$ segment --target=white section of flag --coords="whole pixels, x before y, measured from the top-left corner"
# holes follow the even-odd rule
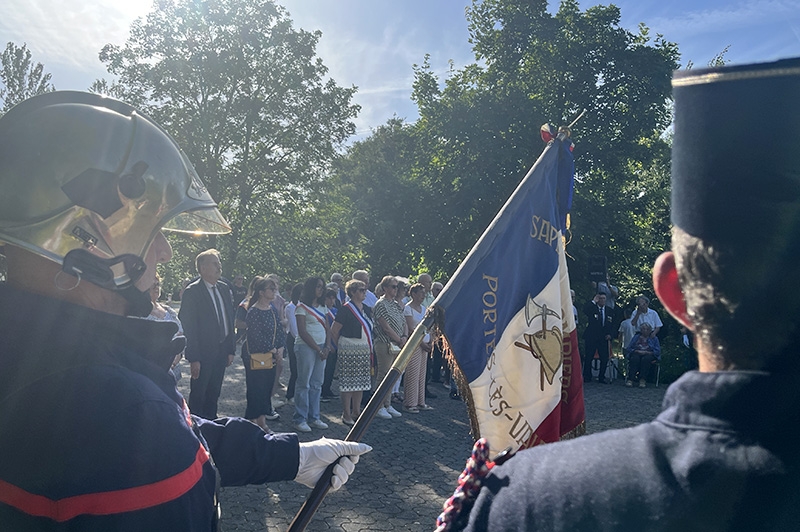
[[[520,446],[557,406],[561,398],[563,364],[559,367],[551,384],[545,378],[543,391],[541,375],[542,362],[529,351],[515,345],[515,341],[524,343],[524,334],[541,330],[541,317],[536,317],[529,326],[526,319],[526,311],[523,306],[515,315],[503,332],[496,346],[494,361],[491,356],[487,366],[479,377],[470,383],[476,413],[482,436],[488,440],[493,450],[498,451],[510,446],[515,450]],[[549,331],[553,326],[565,335],[575,327],[570,303],[568,313],[562,310],[563,287],[559,281],[560,272],[557,272],[543,290],[531,298],[539,305],[544,304],[558,313],[561,318],[546,315],[546,327]],[[567,287],[566,297],[569,302],[569,292]]]

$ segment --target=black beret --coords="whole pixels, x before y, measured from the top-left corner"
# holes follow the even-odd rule
[[[678,71],[673,76],[675,114],[672,159],[672,220],[675,226],[689,234],[715,244],[758,251],[760,246],[791,253],[798,252],[800,240],[800,57],[769,63]]]

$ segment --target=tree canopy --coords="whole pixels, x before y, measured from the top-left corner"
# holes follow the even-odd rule
[[[606,256],[611,282],[621,290],[617,303],[627,308],[639,293],[651,294],[651,271],[655,258],[670,247],[669,179],[670,167],[671,78],[679,57],[677,46],[642,25],[634,32],[620,27],[620,10],[615,6],[597,6],[581,11],[576,0],[563,0],[555,13],[549,12],[546,0],[474,0],[466,15],[476,62],[459,69],[452,69],[441,79],[433,72],[428,56],[416,67],[412,97],[418,106],[420,118],[414,125],[391,120],[367,139],[352,146],[336,168],[336,178],[352,202],[367,260],[387,272],[431,272],[436,280],[447,281],[541,153],[540,128],[541,124],[565,125],[587,110],[572,131],[577,172],[567,248],[570,276],[577,303],[591,299],[594,290],[588,274],[591,257]],[[665,374],[675,377],[684,369],[679,359],[670,355],[665,357]],[[662,310],[667,335],[674,324]],[[519,275],[527,275],[525,264],[518,264]]]
[[[421,118],[409,127],[390,121],[370,138],[353,146],[337,169],[342,183],[364,183],[350,192],[367,241],[393,227],[407,245],[379,251],[375,241],[367,258],[388,265],[417,266],[442,277],[450,276],[544,148],[538,130],[543,123],[567,124],[585,108],[586,114],[574,129],[577,179],[569,247],[571,275],[578,291],[588,291],[587,262],[589,255],[607,255],[615,279],[631,291],[640,291],[649,285],[649,269],[656,254],[668,246],[668,220],[669,146],[663,134],[670,122],[671,73],[677,67],[678,47],[659,36],[651,37],[645,25],[635,33],[620,27],[620,10],[615,6],[596,6],[582,12],[575,0],[564,0],[555,14],[548,13],[546,0],[475,0],[466,13],[476,62],[438,79],[426,58],[415,69],[413,96]],[[406,199],[402,208],[377,210],[365,193],[370,182],[383,192],[401,193]]]
[[[306,276],[366,267],[376,274],[429,272],[443,281],[450,276],[543,149],[538,130],[542,123],[567,124],[585,108],[587,112],[574,129],[577,180],[568,250],[573,284],[583,298],[589,289],[586,274],[589,256],[607,255],[613,280],[630,295],[649,288],[649,269],[655,256],[669,245],[669,139],[664,133],[671,119],[669,79],[678,59],[677,46],[642,26],[633,32],[621,27],[617,6],[596,6],[582,11],[575,0],[563,0],[554,14],[545,0],[474,0],[466,15],[476,62],[438,77],[425,56],[414,68],[413,98],[421,117],[413,124],[393,117],[365,139],[346,147],[359,107],[352,102],[356,87],[339,87],[315,51],[322,33],[295,28],[286,11],[272,0],[162,0],[145,17],[133,23],[126,43],[106,45],[98,54],[113,80],[97,80],[90,89],[120,98],[144,110],[165,127],[183,147],[234,228],[230,237],[172,240],[176,256],[166,270],[166,285],[174,286],[191,271],[195,252],[210,245],[222,249],[226,274],[277,272],[294,281]],[[35,93],[54,89],[41,63],[33,63],[28,48],[9,44],[2,58],[0,97],[6,107]]]
[[[422,149],[413,126],[396,117],[376,129],[371,136],[364,140],[353,144],[335,166],[335,176],[334,185],[346,199],[348,206],[350,228],[349,243],[361,250],[368,259],[369,265],[375,272],[387,273],[408,274],[418,269],[421,249],[414,247],[418,242],[416,231],[417,221],[425,218],[430,205],[424,202],[424,192],[420,191],[417,158]]]
[[[20,47],[12,42],[8,42],[0,58],[0,101],[3,105],[0,109],[0,116],[19,102],[36,95],[56,90],[50,81],[53,75],[45,72],[43,64],[38,62],[34,63],[32,59],[32,54],[25,43]]]
[[[92,89],[110,93],[144,109],[176,137],[233,227],[232,235],[207,242],[173,241],[183,260],[189,262],[199,248],[214,244],[223,251],[225,269],[253,274],[271,271],[297,278],[314,271],[318,264],[337,260],[340,251],[329,247],[331,229],[315,200],[332,161],[344,141],[356,131],[352,120],[360,108],[351,102],[355,87],[343,88],[327,77],[327,69],[314,52],[321,33],[295,29],[285,10],[270,0],[165,0],[156,4],[152,12],[132,25],[129,40],[122,46],[110,44],[101,49],[100,58],[117,81],[98,80]],[[170,268],[192,271],[179,261]]]

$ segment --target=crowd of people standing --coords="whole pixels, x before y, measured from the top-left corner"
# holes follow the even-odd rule
[[[386,275],[370,290],[370,273],[357,269],[346,282],[342,273],[334,272],[327,283],[322,277],[311,277],[291,287],[288,300],[280,295],[280,279],[277,275],[257,276],[245,287],[243,275],[237,274],[227,286],[227,294],[219,299],[223,303],[229,299],[235,307],[229,314],[235,316],[236,340],[246,372],[248,407],[244,416],[269,432],[268,421],[281,419],[276,409],[286,404],[293,406],[292,425],[301,433],[327,429],[327,424],[319,418],[320,403],[340,399],[342,403],[342,423],[353,425],[371,391],[387,374],[395,358],[443,286],[426,274],[419,275],[416,284],[401,276]],[[663,324],[658,313],[649,307],[650,299],[640,294],[628,308],[619,304],[619,290],[608,281],[593,284],[596,294],[583,306],[581,314],[574,308],[576,322],[584,320],[582,361],[584,381],[609,382],[617,370],[623,371],[626,385],[644,387],[662,358],[658,334]],[[442,359],[441,347],[427,334],[411,357],[402,379],[404,393],[400,393],[401,380],[396,383],[392,394],[387,394],[376,416],[382,419],[401,417],[402,411],[414,414],[431,409],[425,398],[436,396],[426,388],[427,382],[449,382],[449,371]],[[192,389],[202,389],[213,396],[213,406],[205,406],[199,398],[191,402],[208,415],[215,415],[224,369],[233,360],[227,343],[221,361],[204,372],[196,369],[195,355],[187,348],[186,357],[192,368]],[[218,253],[213,249],[198,255],[197,266],[200,278],[186,285],[191,303],[193,286],[203,279],[203,257],[216,257],[210,269],[221,271]],[[608,371],[614,341],[619,341],[624,366],[614,365],[613,371]],[[253,341],[259,346],[256,354],[271,353],[270,361],[256,364],[251,357]],[[164,304],[154,306],[154,319],[175,319]],[[288,381],[284,385],[281,381],[284,359],[289,363]],[[211,392],[207,391],[206,374],[213,371]],[[450,398],[459,398],[457,390],[450,386]],[[332,389],[333,380],[338,380],[339,396]]]
[[[370,291],[370,274],[364,270],[356,270],[347,282],[340,273],[333,273],[328,283],[321,277],[313,276],[291,287],[288,300],[280,295],[280,278],[274,274],[254,277],[246,287],[241,273],[227,283],[222,276],[220,257],[216,250],[206,250],[195,259],[199,278],[187,284],[183,294],[179,316],[193,321],[186,334],[208,335],[209,323],[223,340],[211,342],[188,339],[187,345],[197,346],[184,354],[192,367],[190,404],[199,405],[206,416],[215,416],[225,368],[232,363],[232,353],[238,349],[245,369],[247,407],[243,416],[270,433],[268,422],[280,419],[277,407],[292,405],[291,423],[296,431],[326,430],[328,426],[320,417],[320,403],[337,398],[332,388],[332,380],[338,380],[338,397],[342,405],[341,423],[352,426],[358,418],[369,395],[387,374],[394,360],[442,287],[427,274],[420,275],[416,284],[403,277],[387,275]],[[404,394],[399,394],[399,380],[392,395],[387,394],[376,416],[382,419],[401,417],[403,411],[414,414],[433,409],[427,402],[427,381],[440,381],[442,367],[441,350],[437,349],[430,335],[426,335],[412,355],[403,377]],[[210,295],[204,318],[198,318],[199,295]],[[284,359],[288,361],[290,375],[284,386],[281,381]],[[202,345],[207,358],[200,361],[196,352]],[[165,311],[157,319],[169,319],[170,314]],[[218,344],[221,348],[210,350],[208,346]],[[198,292],[198,286],[206,288],[205,292]]]

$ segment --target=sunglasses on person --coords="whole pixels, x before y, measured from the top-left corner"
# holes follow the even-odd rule
[[[395,285],[390,285],[386,287],[389,289],[397,289],[398,287],[398,286],[396,283]]]

